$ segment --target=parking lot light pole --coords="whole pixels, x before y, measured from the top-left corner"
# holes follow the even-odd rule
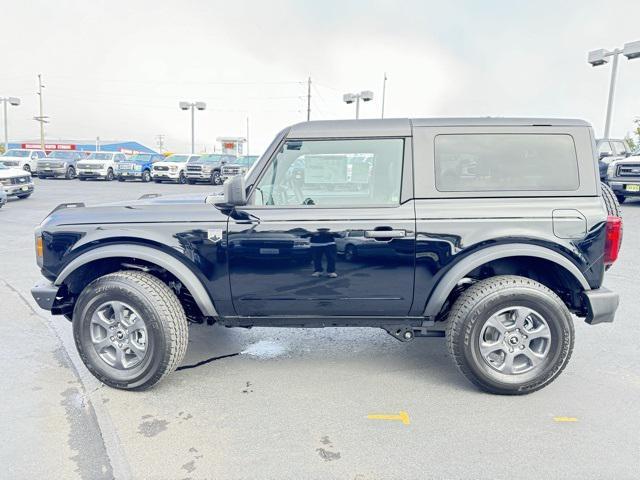
[[[356,119],[359,119],[359,114],[360,100],[367,102],[373,100],[373,92],[366,90],[357,94],[347,93],[343,95],[343,101],[348,104],[356,103]]]
[[[606,115],[604,133],[604,138],[609,138],[611,122],[613,103],[617,78],[617,74],[618,60],[621,53],[630,60],[640,57],[640,41],[636,41],[625,44],[622,49],[618,48],[612,51],[608,51],[604,49],[595,50],[588,53],[588,63],[595,67],[608,63],[610,57],[613,57],[612,68],[609,89]]]
[[[181,110],[191,110],[191,154],[195,153],[195,109],[202,111],[206,109],[206,102],[188,102],[182,101],[178,103]]]
[[[5,153],[8,149],[8,117],[7,104],[14,106],[20,106],[20,99],[15,97],[0,97],[0,100],[3,104],[3,113],[4,135],[4,147]]]

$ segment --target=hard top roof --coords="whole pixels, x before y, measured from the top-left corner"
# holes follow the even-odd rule
[[[578,119],[527,118],[491,117],[444,118],[388,119],[334,120],[324,120],[299,123],[291,126],[288,134],[289,138],[317,138],[337,136],[342,137],[375,136],[406,136],[411,135],[411,127],[455,127],[478,126],[547,126],[570,127],[591,127],[588,122]]]

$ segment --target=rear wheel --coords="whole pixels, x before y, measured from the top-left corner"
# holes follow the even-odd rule
[[[156,179],[155,178],[154,183],[158,184],[162,183],[162,180]]]
[[[448,348],[459,370],[476,386],[490,393],[516,395],[529,393],[544,387],[555,379],[567,365],[573,349],[574,331],[571,315],[566,306],[556,294],[543,285],[530,279],[517,276],[498,276],[481,281],[468,288],[455,302],[449,315],[449,324],[447,330]]]
[[[601,181],[601,192],[602,196],[608,215],[621,217],[620,204],[624,202],[625,197],[621,196],[615,195],[611,187],[605,183]]]
[[[119,175],[117,179],[118,179],[119,182],[123,182],[126,180],[121,176]]]
[[[124,271],[106,275],[91,282],[80,294],[73,313],[73,329],[75,342],[81,358],[91,373],[102,382],[112,387],[129,390],[145,390],[150,388],[178,366],[185,354],[188,340],[187,320],[182,306],[173,291],[159,279],[147,273],[135,271]]]
[[[42,180],[46,178],[46,176],[44,175],[38,175],[38,178]]]

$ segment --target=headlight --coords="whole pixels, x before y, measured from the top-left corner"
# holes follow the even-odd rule
[[[136,171],[141,171],[143,166],[135,164],[137,165],[134,165],[133,169]]]
[[[213,167],[209,166],[203,166],[202,171],[204,173],[210,173],[212,171]]]
[[[169,168],[171,172],[176,172],[178,169],[178,167],[174,165],[171,165]]]
[[[9,179],[0,179],[0,185],[11,185],[11,180]]]
[[[607,168],[607,177],[614,177],[615,175],[616,166],[614,162],[613,162],[609,164]]]

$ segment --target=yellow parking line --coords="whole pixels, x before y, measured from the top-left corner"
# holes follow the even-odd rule
[[[576,422],[579,420],[575,417],[569,417],[563,416],[559,416],[557,417],[553,417],[553,420],[556,422]]]
[[[405,411],[401,411],[396,414],[368,414],[367,417],[368,419],[383,420],[394,420],[401,421],[405,425],[409,425],[410,421],[408,413]]]

